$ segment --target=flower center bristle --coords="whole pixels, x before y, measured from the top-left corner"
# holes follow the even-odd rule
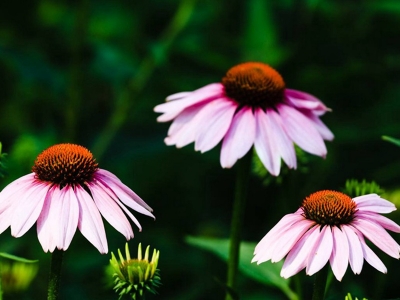
[[[242,106],[259,107],[264,109],[269,108],[274,108],[279,103],[283,101],[285,85],[282,77],[275,69],[263,63],[253,62],[248,62],[237,65],[228,70],[225,77],[223,77],[222,82],[225,88],[225,92],[227,96],[236,101]]]
[[[314,221],[321,225],[337,226],[341,224],[347,224],[353,220],[353,217],[356,210],[356,203],[348,196],[340,192],[327,190],[323,190],[314,193],[304,199],[302,204],[303,216],[306,218]]]
[[[73,185],[84,185],[84,183],[91,180],[94,172],[98,169],[98,165],[93,157],[92,153],[84,147],[73,144],[58,144],[48,148],[39,154],[32,169],[38,179],[60,185],[61,189],[68,184]]]

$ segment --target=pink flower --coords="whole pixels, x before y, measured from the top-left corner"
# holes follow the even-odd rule
[[[43,250],[52,252],[56,249],[67,250],[77,229],[102,253],[108,253],[107,239],[101,215],[117,230],[123,234],[127,240],[133,237],[133,231],[126,215],[141,229],[139,222],[126,207],[154,218],[151,208],[137,195],[117,178],[114,174],[99,168],[90,151],[80,145],[66,144],[59,144],[46,149],[38,156],[32,169],[33,172],[14,181],[4,188],[0,195],[0,234],[10,226],[12,236],[21,238],[37,221],[37,234]]]
[[[179,148],[194,142],[196,151],[206,152],[214,147],[222,140],[220,163],[223,168],[230,168],[251,149],[253,143],[259,157],[269,172],[273,175],[279,175],[282,158],[289,168],[296,168],[296,157],[293,143],[310,153],[324,157],[327,153],[324,140],[333,140],[333,134],[322,122],[319,117],[329,110],[323,103],[313,96],[304,92],[285,88],[285,84],[280,74],[266,64],[253,62],[248,62],[236,66],[230,69],[220,83],[213,83],[192,92],[181,92],[167,97],[167,103],[161,104],[155,107],[155,112],[164,113],[156,119],[160,122],[173,121],[165,141],[166,145],[175,145]]]
[[[387,269],[379,258],[367,245],[364,238],[368,239],[380,249],[398,260],[400,247],[397,243],[385,230],[400,233],[400,225],[379,214],[392,212],[397,209],[392,203],[374,194],[370,194],[353,198],[339,192],[326,190],[314,193],[305,199],[301,207],[294,213],[284,216],[267,234],[258,244],[255,249],[255,255],[252,262],[256,261],[259,264],[266,261],[278,262],[287,256],[280,274],[283,278],[288,278],[306,268],[306,275],[312,275],[322,269],[329,260],[335,277],[340,281],[345,274],[349,261],[352,271],[358,275],[362,269],[364,259],[372,266],[381,272],[386,273]]]

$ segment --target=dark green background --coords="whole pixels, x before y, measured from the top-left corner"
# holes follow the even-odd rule
[[[285,214],[295,211],[305,196],[320,189],[340,189],[348,178],[374,180],[389,191],[399,187],[400,149],[380,139],[383,134],[399,138],[400,58],[400,2],[395,0],[367,1],[330,0],[232,1],[157,0],[143,1],[121,0],[77,1],[1,1],[0,8],[0,140],[8,157],[8,173],[0,182],[1,187],[30,171],[36,155],[52,144],[63,142],[79,143],[93,151],[101,167],[114,173],[154,208],[155,220],[136,214],[144,229],[129,243],[134,253],[138,242],[159,249],[162,283],[158,299],[222,299],[223,289],[217,280],[225,281],[225,264],[211,254],[187,245],[184,241],[186,234],[228,238],[235,170],[223,170],[219,164],[220,146],[204,154],[194,152],[192,144],[180,150],[163,144],[169,125],[157,123],[153,108],[172,93],[196,89],[212,82],[218,82],[230,67],[243,61],[261,61],[272,65],[282,74],[288,87],[308,92],[316,96],[334,111],[321,118],[335,134],[335,141],[327,143],[327,159],[306,155],[307,165],[286,173],[280,184],[274,181],[266,187],[257,175],[251,178],[243,231],[244,240],[257,241]],[[111,255],[102,255],[77,232],[65,256],[61,299],[116,299],[111,291],[104,288],[103,270]],[[378,299],[399,297],[398,278],[400,263],[372,246],[388,268],[388,275],[383,275],[365,263],[361,275],[354,275],[349,269],[341,283],[334,280],[329,293],[330,299],[343,299],[346,293]],[[36,236],[36,227],[19,239],[11,238],[9,229],[0,235],[0,250],[40,261],[39,274],[26,294],[6,296],[21,299],[41,299],[45,297],[50,254],[44,254]],[[243,299],[286,299],[279,291],[240,277],[240,294]],[[124,237],[106,225],[110,252],[124,247]],[[302,281],[304,299],[308,299],[313,283],[303,270],[299,276]],[[180,5],[184,5],[183,11],[171,28],[170,23]],[[389,216],[399,222],[399,214]]]

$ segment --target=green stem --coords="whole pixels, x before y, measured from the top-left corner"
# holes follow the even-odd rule
[[[252,151],[250,151],[245,156],[236,163],[237,173],[235,188],[235,192],[231,224],[230,243],[228,262],[227,282],[228,290],[236,290],[236,281],[238,270],[238,265],[240,252],[241,230],[243,226],[243,220],[248,183],[252,158]],[[226,295],[226,300],[230,300],[233,299],[228,291]]]
[[[314,288],[313,293],[312,300],[323,300],[324,298],[326,286],[329,264],[325,265],[320,271],[315,274]]]
[[[62,250],[55,249],[53,253],[52,254],[50,271],[48,289],[48,300],[56,300],[58,297],[58,293],[60,284],[61,270],[64,251]]]
[[[102,156],[111,142],[117,132],[130,114],[130,110],[132,105],[132,99],[138,95],[142,90],[157,66],[164,61],[171,45],[178,35],[186,25],[194,9],[195,3],[196,0],[182,0],[177,10],[170,23],[164,31],[154,49],[143,59],[141,64],[138,66],[137,75],[130,80],[127,86],[120,94],[117,101],[116,106],[105,127],[92,148],[92,152],[96,155],[97,161]]]

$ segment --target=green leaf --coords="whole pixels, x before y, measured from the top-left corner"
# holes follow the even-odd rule
[[[239,270],[247,276],[263,284],[279,288],[289,299],[298,299],[298,297],[289,287],[290,280],[282,278],[280,275],[280,271],[284,262],[273,263],[267,262],[258,265],[255,263],[251,263],[256,243],[246,242],[242,242],[240,248]],[[225,261],[228,261],[229,245],[229,239],[220,239],[186,236],[186,242],[191,245],[214,253]]]
[[[0,252],[0,257],[6,258],[12,260],[24,263],[35,263],[39,261],[37,260],[31,260],[23,258],[6,253],[2,252]]]
[[[400,147],[400,140],[398,139],[393,138],[388,136],[382,136],[382,139],[386,141],[388,141]]]

